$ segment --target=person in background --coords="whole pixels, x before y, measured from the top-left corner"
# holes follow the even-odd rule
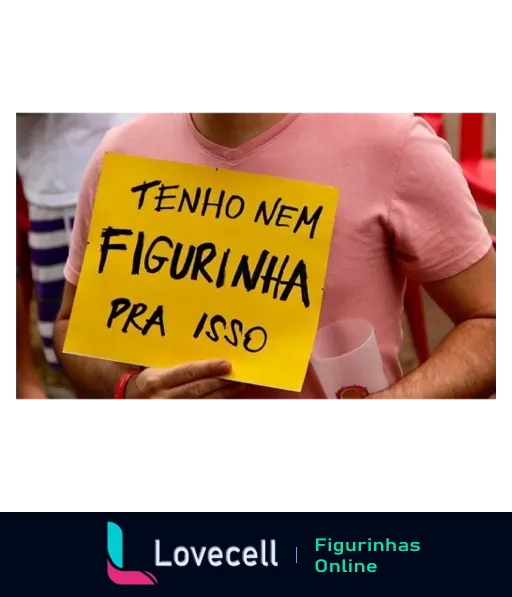
[[[17,114],[17,168],[28,204],[30,225],[28,237],[32,274],[38,317],[38,327],[42,340],[45,357],[51,367],[58,370],[59,366],[53,346],[53,329],[64,287],[63,268],[68,256],[71,230],[73,225],[79,188],[83,173],[92,155],[108,130],[134,118],[136,114]],[[21,320],[17,324],[22,337],[27,338],[26,323]],[[22,392],[26,385],[22,382],[18,387]]]
[[[34,399],[43,399],[47,397],[43,383],[37,371],[33,357],[30,339],[30,298],[32,294],[32,283],[30,271],[30,262],[28,258],[28,250],[27,237],[29,228],[28,211],[19,175],[17,173],[16,204],[17,227],[16,232],[17,247],[16,254],[17,267],[16,284],[16,365],[16,396]]]
[[[18,269],[16,284],[16,362],[17,366],[16,375],[16,398],[42,399],[47,398],[46,390],[35,366],[30,339],[29,315],[25,304],[23,287]]]

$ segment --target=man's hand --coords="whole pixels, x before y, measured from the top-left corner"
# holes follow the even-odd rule
[[[229,362],[218,360],[208,360],[195,362],[167,369],[148,368],[133,376],[126,387],[125,397],[129,399],[162,399],[203,398],[208,399],[235,398],[243,391],[244,385],[219,378],[219,376],[228,374],[232,368]]]
[[[369,396],[370,399],[415,399],[428,398],[441,399],[464,398],[487,398],[495,393],[496,383],[496,271],[495,252],[492,248],[483,259],[459,274],[446,279],[425,284],[426,290],[440,307],[452,320],[456,326],[441,343],[429,360],[407,376],[386,390]]]
[[[161,398],[165,399],[184,398],[235,398],[242,394],[245,388],[243,384],[219,378],[228,374],[231,370],[231,363],[221,360],[208,360],[189,363],[185,365],[164,369],[149,368],[143,369],[130,379],[125,389],[125,397],[131,399],[146,399]],[[78,355],[63,353],[63,345],[76,291],[76,287],[66,282],[61,308],[55,325],[54,334],[56,354],[73,385],[77,395],[87,398],[112,398],[121,375],[130,370],[130,365],[85,357]]]

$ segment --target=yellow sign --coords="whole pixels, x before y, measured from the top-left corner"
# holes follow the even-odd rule
[[[307,182],[222,169],[107,153],[100,177],[85,256],[64,348],[69,353],[152,367],[170,367],[192,361],[214,358],[228,359],[234,367],[229,379],[299,392],[304,381],[318,323],[328,256],[338,197],[337,188]]]

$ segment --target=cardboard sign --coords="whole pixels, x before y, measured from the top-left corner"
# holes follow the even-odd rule
[[[87,246],[64,348],[66,352],[151,367],[170,367],[201,359],[222,358],[233,363],[232,380],[299,392],[303,384],[319,319],[328,256],[339,191],[333,187],[263,175],[107,153],[100,177]]]

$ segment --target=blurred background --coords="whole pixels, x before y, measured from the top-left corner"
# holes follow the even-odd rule
[[[451,322],[436,306],[424,291],[418,287],[418,296],[411,298],[411,309],[415,311],[414,316],[404,314],[404,340],[401,353],[401,359],[405,374],[411,372],[425,356],[426,351],[432,352],[453,326]],[[461,114],[483,114],[483,157],[496,157],[496,112],[479,113],[441,112],[418,113],[424,115],[427,120],[431,117],[435,126],[440,127],[440,132],[450,144],[456,159],[461,158]],[[30,309],[30,336],[36,368],[47,389],[49,396],[56,400],[73,400],[74,396],[64,376],[48,366],[38,330],[36,308],[33,299]],[[494,198],[494,207],[479,207],[491,235],[496,235],[496,215]],[[422,341],[421,334],[426,332],[426,346],[421,347]],[[418,297],[422,300],[418,311]],[[414,327],[415,334],[410,333]]]

